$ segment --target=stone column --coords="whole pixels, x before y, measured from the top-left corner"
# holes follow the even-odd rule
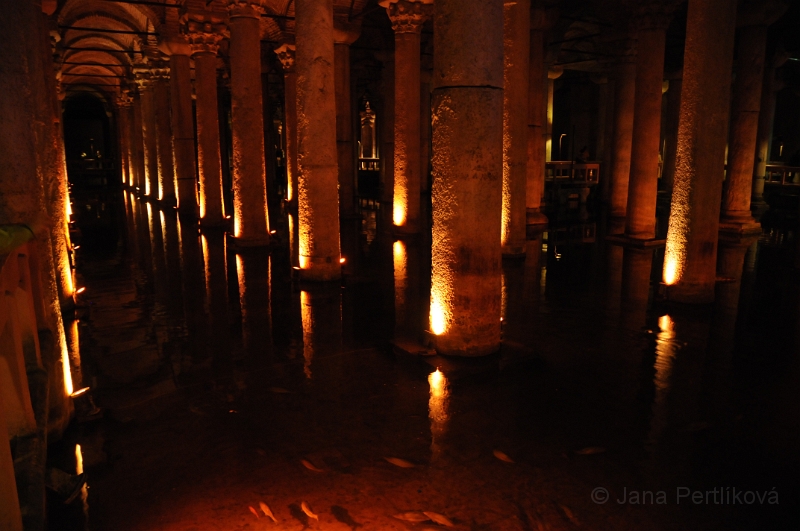
[[[131,169],[130,144],[130,134],[131,124],[129,123],[130,111],[132,104],[132,98],[125,92],[121,92],[118,96],[116,101],[117,105],[118,117],[117,123],[118,127],[117,133],[120,147],[120,160],[123,185],[127,187],[132,185],[133,179],[133,173]]]
[[[360,24],[348,22],[346,16],[343,21],[336,17],[334,24],[334,50],[335,72],[334,76],[336,109],[336,130],[339,185],[340,215],[344,218],[355,216],[356,169],[356,154],[353,140],[354,130],[350,67],[350,46],[360,35]]]
[[[738,19],[750,25],[739,27],[738,55],[735,66],[736,72],[732,105],[727,178],[725,183],[720,227],[723,231],[743,234],[760,232],[760,225],[754,220],[750,210],[755,152],[758,130],[767,40],[767,27],[784,11],[786,6],[776,10],[776,2],[767,2],[755,7],[753,3],[744,4]]]
[[[624,52],[623,60],[616,66],[614,92],[614,132],[612,140],[612,172],[610,176],[611,186],[611,218],[625,218],[627,209],[628,186],[629,182],[634,115],[634,103],[636,82],[636,67],[632,44],[629,43],[623,48]]]
[[[316,281],[336,280],[341,277],[339,226],[338,169],[336,142],[336,107],[334,77],[333,0],[296,0],[296,46],[298,137],[298,193],[299,255],[301,278]]]
[[[158,178],[158,188],[155,195],[165,205],[172,206],[176,204],[175,178],[172,139],[170,93],[170,71],[167,62],[160,62],[152,71],[154,79],[153,96],[154,101],[157,144]]]
[[[197,134],[197,153],[199,184],[199,208],[200,224],[207,227],[225,225],[220,147],[217,83],[216,57],[224,30],[221,20],[217,20],[209,14],[204,13],[200,15],[190,14],[186,26],[190,41],[195,67],[195,88],[196,102],[195,107]]]
[[[192,100],[192,87],[190,65],[191,46],[185,38],[174,37],[162,42],[162,47],[170,53],[170,94],[172,141],[174,157],[174,171],[179,215],[194,219],[198,218],[197,183],[195,160],[195,145]]]
[[[530,0],[521,0],[514,3],[505,3],[504,8],[504,88],[503,165],[501,231],[502,251],[504,255],[520,255],[525,253],[526,235],[526,207],[527,151],[528,115],[526,111],[529,97],[529,81],[528,76],[530,45]],[[542,138],[538,137],[538,144],[542,145]]]
[[[298,178],[297,159],[297,76],[295,68],[295,45],[284,43],[274,51],[281,63],[284,73],[284,93],[285,97],[284,110],[284,122],[283,127],[285,139],[285,151],[287,178],[287,191],[285,200],[292,206],[296,207],[297,203]]]
[[[775,66],[773,62],[764,71],[756,142],[752,198],[751,204],[758,216],[767,209],[767,205],[763,198],[766,173],[766,166],[769,161],[771,140],[773,127],[776,102],[777,89],[780,84],[775,78]]]
[[[149,199],[158,198],[158,165],[156,123],[153,84],[152,77],[149,71],[143,70],[136,70],[136,81],[139,88],[143,145],[144,172],[143,193]]]
[[[235,240],[239,245],[254,246],[269,244],[269,230],[267,213],[262,101],[260,46],[260,15],[264,12],[263,0],[228,0],[230,37],[229,51],[231,74],[231,114],[233,151],[234,233]]]
[[[420,170],[420,114],[411,110],[420,108],[421,61],[420,56],[420,34],[422,26],[427,15],[429,0],[386,0],[381,3],[387,10],[395,35],[394,146],[394,176],[392,217],[395,231],[402,233],[417,233],[420,229],[420,201],[421,187]]]
[[[546,48],[545,43],[545,11],[540,7],[534,7],[531,12],[529,20],[528,88],[527,105],[527,146],[525,170],[526,174],[526,224],[546,226],[548,219],[541,211],[541,203],[544,190],[545,164],[547,157],[547,88],[549,84],[548,73],[545,63]],[[525,107],[521,107],[518,111],[523,114]]]
[[[679,123],[680,101],[680,96],[682,85],[682,79],[679,72],[677,76],[670,76],[668,89],[666,93],[666,103],[664,131],[665,143],[665,152],[662,171],[662,180],[663,190],[671,197],[673,186],[676,167],[677,149],[677,138]]]
[[[434,5],[434,85],[432,110],[433,118],[433,188],[432,269],[430,323],[439,354],[478,356],[496,352],[500,343],[501,289],[501,226],[503,99],[503,3],[499,0],[437,0]]]
[[[629,183],[627,201],[626,236],[638,240],[655,239],[656,209],[660,145],[663,73],[664,65],[666,30],[669,19],[655,3],[647,4],[647,12],[637,19],[638,33],[633,123]]]
[[[131,141],[131,153],[133,173],[133,187],[141,194],[145,194],[146,182],[144,152],[143,127],[142,104],[142,96],[137,92],[133,97],[132,114],[130,135]]]
[[[664,281],[667,285],[667,298],[681,302],[706,303],[713,301],[716,276],[716,262],[720,206],[729,110],[731,70],[736,16],[736,3],[729,0],[693,0],[689,3],[678,143],[678,157],[665,254]]]

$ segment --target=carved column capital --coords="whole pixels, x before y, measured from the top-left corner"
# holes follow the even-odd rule
[[[227,7],[230,17],[233,18],[243,17],[248,18],[259,18],[266,11],[265,7],[266,0],[228,0]]]
[[[228,37],[229,33],[225,24],[223,14],[221,13],[209,11],[187,11],[182,14],[181,21],[181,30],[187,37],[191,50],[191,54],[208,53],[216,55],[219,49],[219,44],[222,39]]]
[[[284,72],[293,72],[295,67],[295,44],[284,43],[279,47],[274,50],[283,68]]]
[[[131,94],[126,90],[122,90],[118,95],[116,101],[118,107],[123,108],[127,108],[133,105],[133,98]]]
[[[140,92],[145,91],[151,89],[153,85],[153,81],[150,69],[145,65],[136,65],[133,70],[135,82]]]
[[[169,80],[170,76],[170,72],[169,63],[162,61],[156,61],[151,63],[150,68],[151,79],[155,81],[156,80]]]
[[[420,33],[423,24],[430,14],[433,0],[384,0],[378,3],[386,9],[395,33]]]

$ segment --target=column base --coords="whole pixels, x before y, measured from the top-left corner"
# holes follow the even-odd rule
[[[229,235],[229,241],[231,246],[235,249],[239,249],[259,247],[267,247],[270,243],[270,239],[269,235],[243,238],[244,237],[236,237],[232,235]]]
[[[502,246],[502,256],[511,258],[512,257],[524,257],[526,254],[526,242],[517,242],[508,244]]]
[[[411,236],[416,235],[420,233],[419,227],[415,224],[409,224],[411,223],[401,226],[393,225],[392,228],[393,233],[398,236]]]
[[[542,213],[540,208],[530,208],[526,210],[526,226],[548,226],[549,221],[546,215]]]
[[[751,200],[751,209],[752,215],[755,220],[759,220],[765,214],[769,208],[769,204],[764,200],[763,195],[759,196],[753,196]]]
[[[309,269],[305,269],[295,268],[294,271],[297,280],[301,283],[312,283],[316,284],[321,283],[331,283],[335,282],[340,283],[342,278],[341,267],[338,273]]]
[[[663,298],[667,301],[691,304],[710,304],[714,302],[716,280],[708,283],[696,283],[690,284],[684,283],[680,283],[672,285],[660,284],[659,291]]]
[[[727,213],[722,216],[719,226],[719,233],[728,233],[738,235],[752,235],[761,233],[761,225],[751,216],[749,211],[741,213]]]
[[[199,224],[201,228],[216,229],[224,229],[229,228],[231,224],[230,220],[221,217],[219,218],[203,218],[199,219]]]
[[[501,345],[500,341],[479,345],[465,345],[463,341],[454,340],[443,336],[436,336],[431,333],[431,343],[437,354],[445,356],[477,358],[492,355],[499,352]]]
[[[177,208],[177,199],[175,195],[166,196],[161,198],[158,202],[160,207],[165,209],[172,208]]]

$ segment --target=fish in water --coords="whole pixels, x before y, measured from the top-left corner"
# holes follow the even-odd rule
[[[301,463],[308,469],[315,472],[323,472],[325,471],[321,469],[312,464],[311,462],[305,459],[301,459]]]
[[[417,511],[406,512],[400,513],[393,515],[394,518],[400,520],[417,523],[424,522],[430,520],[430,519],[425,513]]]
[[[386,461],[396,466],[403,468],[412,468],[416,466],[412,463],[406,460],[394,457],[383,457]]]
[[[277,521],[271,510],[267,504],[263,502],[260,502],[260,507],[262,511],[265,515],[266,516],[272,519],[274,523],[277,523]]]
[[[305,501],[301,501],[301,508],[304,513],[310,518],[312,518],[318,521],[319,521],[319,519],[318,515],[313,512]]]
[[[593,455],[603,453],[607,450],[602,447],[587,447],[582,449],[575,452],[578,455]]]
[[[423,514],[436,523],[444,526],[450,527],[454,527],[454,523],[450,519],[443,515],[435,512],[425,511],[424,510]]]
[[[331,506],[331,511],[335,518],[340,522],[348,526],[352,529],[355,529],[363,525],[354,520],[349,513],[348,510],[343,507],[337,505]]]
[[[507,463],[514,463],[514,462],[508,455],[503,452],[499,450],[493,450],[493,455],[498,459]]]
[[[257,518],[261,518],[260,517],[258,513],[254,507],[250,506],[249,507],[250,512],[256,516]]]

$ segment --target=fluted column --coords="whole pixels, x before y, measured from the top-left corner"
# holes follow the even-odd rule
[[[285,149],[287,180],[287,191],[285,200],[296,207],[297,201],[298,178],[297,159],[297,76],[295,68],[295,48],[293,44],[284,43],[274,51],[281,63],[284,74],[284,93],[285,97],[284,110],[284,123]]]
[[[436,0],[434,7],[434,88],[432,100],[433,130],[433,189],[432,268],[430,322],[437,350],[441,354],[476,356],[489,354],[499,349],[501,306],[501,217],[503,118],[503,2],[499,0]]]
[[[184,36],[175,36],[161,42],[161,47],[170,55],[170,93],[172,142],[174,158],[174,171],[178,210],[181,217],[198,218],[197,188],[197,179],[195,161],[195,143],[192,104],[192,88],[190,66],[190,56],[193,50]]]
[[[729,0],[691,0],[689,4],[678,142],[678,157],[665,254],[664,275],[668,298],[683,302],[705,303],[713,301],[716,276],[716,262],[720,207],[729,109],[731,72],[736,14],[736,3]]]
[[[760,225],[753,218],[750,207],[753,184],[753,171],[755,160],[767,41],[767,27],[785,11],[788,5],[777,2],[750,2],[744,4],[739,19],[748,25],[739,27],[738,55],[735,66],[736,75],[733,90],[727,178],[725,183],[720,228],[724,231],[742,234],[760,232]]]
[[[335,18],[334,25],[335,94],[336,104],[336,129],[339,183],[340,216],[345,217],[351,217],[355,216],[356,166],[356,154],[353,140],[354,130],[350,67],[350,45],[360,36],[360,24],[348,22],[345,16],[343,19]]]
[[[158,165],[156,123],[153,84],[152,77],[149,71],[144,69],[136,71],[136,81],[139,87],[143,148],[144,174],[142,194],[149,199],[158,198],[159,185],[158,180]]]
[[[239,245],[265,245],[269,243],[269,229],[267,212],[262,100],[260,47],[260,16],[263,11],[263,0],[228,0],[230,40],[229,52],[231,73],[231,114],[233,150],[234,237]]]
[[[159,62],[151,71],[154,79],[153,96],[154,101],[157,144],[158,178],[158,189],[155,196],[166,205],[172,206],[176,204],[175,178],[172,142],[171,110],[170,99],[170,70],[167,62]]]
[[[612,142],[612,172],[610,176],[611,186],[611,218],[622,218],[626,216],[633,132],[635,92],[636,82],[636,69],[635,58],[632,45],[627,42],[628,46],[622,47],[623,55],[622,59],[616,67],[614,91],[614,130]]]
[[[637,17],[638,32],[633,124],[629,182],[627,198],[626,236],[639,240],[655,239],[656,208],[660,146],[663,74],[665,51],[666,29],[670,18],[658,4],[652,3],[647,5],[646,12]]]
[[[308,280],[325,281],[338,279],[341,275],[339,228],[338,171],[336,141],[336,109],[334,75],[333,0],[296,0],[296,48],[298,135],[298,194],[299,260],[302,278]]]
[[[519,255],[525,253],[526,235],[526,201],[528,112],[526,113],[529,95],[529,78],[528,74],[530,46],[530,0],[521,0],[514,3],[505,3],[504,8],[504,69],[503,144],[502,206],[501,221],[501,240],[503,255]],[[541,136],[537,143],[543,144]]]
[[[139,93],[133,95],[133,98],[129,136],[131,140],[131,164],[133,172],[133,179],[132,186],[141,194],[145,193],[146,184],[144,152],[143,127],[142,108],[142,99]]]
[[[545,164],[547,157],[547,88],[549,84],[548,73],[545,61],[546,50],[545,41],[546,17],[544,9],[538,6],[531,10],[529,23],[528,84],[527,104],[516,111],[527,116],[527,142],[525,170],[526,174],[526,225],[546,225],[548,220],[541,210],[542,197],[544,192]]]
[[[422,26],[427,16],[429,0],[386,0],[381,3],[387,10],[395,35],[394,147],[393,222],[396,231],[403,233],[417,233],[420,229],[420,200],[421,188],[420,169],[420,114],[411,110],[420,108],[420,34]]]
[[[225,30],[221,20],[209,13],[190,14],[186,23],[186,30],[189,36],[195,67],[195,90],[196,102],[195,109],[197,133],[197,152],[199,187],[199,216],[201,226],[219,226],[225,222],[221,165],[216,63],[219,44]]]

